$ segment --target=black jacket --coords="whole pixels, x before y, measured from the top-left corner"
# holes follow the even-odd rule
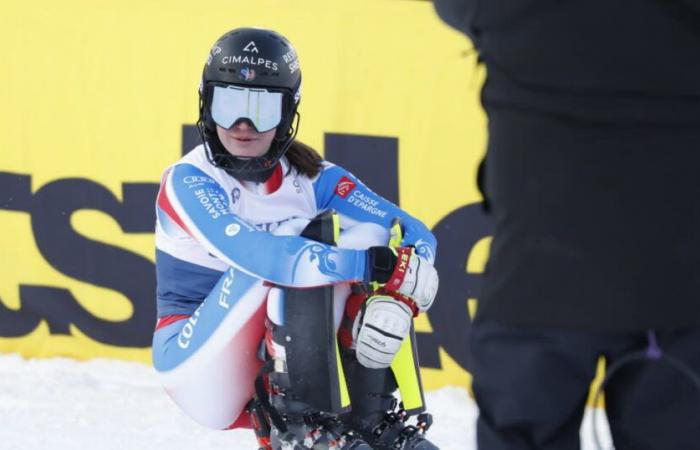
[[[466,33],[474,42],[488,73],[481,97],[489,118],[489,137],[484,188],[496,226],[478,310],[480,317],[513,324],[540,325],[602,331],[628,331],[652,328],[669,329],[700,325],[700,0],[435,0],[437,11],[447,23]]]

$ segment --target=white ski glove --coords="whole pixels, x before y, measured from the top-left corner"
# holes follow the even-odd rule
[[[368,256],[370,272],[370,280],[378,282],[383,285],[382,289],[389,293],[397,293],[411,300],[415,305],[414,313],[428,311],[435,299],[439,284],[439,278],[436,270],[433,265],[424,258],[417,255],[412,247],[400,247],[393,249],[389,247],[371,247],[368,251]]]
[[[387,295],[378,295],[370,297],[366,300],[361,311],[357,315],[353,324],[352,333],[357,359],[363,366],[372,369],[380,369],[389,367],[398,352],[405,337],[409,334],[414,313],[408,305]]]

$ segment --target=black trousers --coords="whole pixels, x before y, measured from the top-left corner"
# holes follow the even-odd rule
[[[510,326],[491,322],[480,321],[477,314],[469,343],[474,392],[480,411],[477,427],[478,450],[580,450],[579,432],[590,385],[595,373],[598,356],[606,356],[608,367],[631,352],[644,351],[648,344],[647,333],[608,334]],[[611,378],[605,389],[606,409],[616,450],[700,450],[700,389],[688,375],[684,374],[663,357],[657,360],[648,359],[636,360],[622,367]],[[663,354],[681,361],[700,378],[700,328],[655,334]]]

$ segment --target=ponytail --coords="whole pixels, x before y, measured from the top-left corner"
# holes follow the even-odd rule
[[[296,139],[291,144],[285,155],[291,166],[295,168],[300,173],[310,178],[316,177],[322,168],[322,163],[323,159],[319,153],[311,147]]]

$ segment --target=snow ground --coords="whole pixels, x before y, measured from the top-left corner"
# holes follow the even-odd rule
[[[258,449],[251,430],[218,431],[205,429],[188,419],[170,400],[158,385],[151,367],[142,364],[112,360],[100,359],[84,362],[61,358],[27,360],[17,355],[0,355],[0,449],[27,450],[251,450]],[[474,421],[479,412],[464,388],[448,387],[426,393],[426,400],[435,422],[428,435],[443,450],[476,450]],[[594,450],[591,437],[589,412],[582,428],[583,450]],[[609,447],[609,435],[601,433],[603,442]],[[601,431],[607,433],[607,429],[601,421]]]

